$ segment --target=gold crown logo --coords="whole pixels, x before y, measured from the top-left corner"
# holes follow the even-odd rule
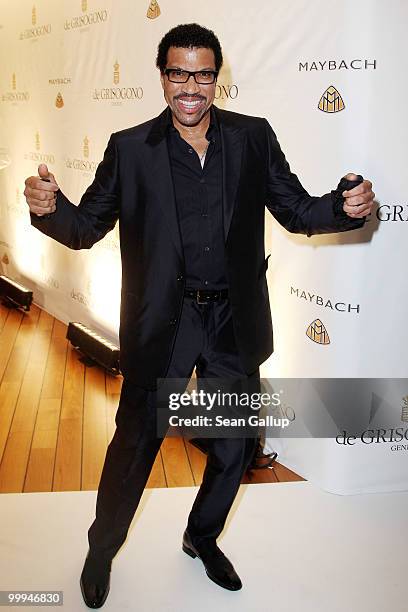
[[[35,135],[35,147],[38,152],[40,149],[40,136],[38,130]]]
[[[81,4],[82,10],[82,12],[86,12],[87,10],[87,0],[82,0]]]
[[[63,98],[60,92],[58,92],[55,102],[55,106],[60,109],[61,108],[65,105],[64,104]]]
[[[114,73],[113,80],[114,84],[119,84],[120,77],[120,73],[119,72],[120,66],[117,60],[116,61],[114,65]]]
[[[326,329],[324,325],[320,319],[316,319],[309,325],[307,329],[306,334],[312,341],[322,345],[326,345],[330,344],[330,339]]]
[[[344,102],[340,94],[336,88],[332,86],[328,87],[321,97],[318,106],[319,110],[328,113],[336,113],[342,111],[345,107]]]
[[[158,0],[151,0],[147,12],[147,17],[150,19],[154,19],[160,16],[161,12],[159,5],[157,1]]]
[[[83,154],[85,158],[89,158],[89,140],[87,136],[85,136],[83,143]]]
[[[15,73],[13,73],[12,78],[12,89],[15,90],[16,90],[16,77]]]
[[[408,395],[403,398],[403,402],[402,411],[401,420],[405,422],[408,422]]]
[[[32,25],[35,26],[37,21],[36,7],[34,6],[33,5],[32,12]]]

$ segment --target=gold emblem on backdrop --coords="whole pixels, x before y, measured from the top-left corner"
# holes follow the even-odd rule
[[[37,21],[36,7],[34,6],[33,5],[32,12],[32,25],[35,26]]]
[[[159,5],[157,1],[158,0],[151,0],[147,12],[147,17],[150,19],[154,19],[160,16],[161,12]]]
[[[402,411],[401,420],[405,422],[408,422],[408,395],[403,398],[403,402]]]
[[[89,140],[87,136],[85,136],[83,143],[83,154],[85,158],[89,158]]]
[[[7,253],[4,253],[4,254],[1,261],[2,261],[3,264],[8,265],[9,263],[9,259]]]
[[[55,102],[55,106],[58,108],[62,108],[64,105],[64,103],[62,95],[59,91],[58,93]]]
[[[120,78],[120,71],[119,73],[120,67],[118,61],[116,61],[114,65],[114,69],[113,80],[114,84],[119,84]]]
[[[12,78],[12,90],[16,90],[16,77],[15,73],[13,73]]]
[[[82,12],[86,12],[87,10],[87,0],[82,0],[81,4],[82,10]]]
[[[40,136],[38,130],[35,135],[35,148],[38,152],[40,149]]]
[[[320,319],[316,319],[309,325],[307,329],[306,334],[312,341],[319,344],[326,345],[330,344],[330,339],[326,329],[324,325]]]
[[[342,111],[345,107],[344,102],[340,94],[336,88],[332,86],[328,87],[321,97],[318,106],[319,110],[328,113],[336,113]]]

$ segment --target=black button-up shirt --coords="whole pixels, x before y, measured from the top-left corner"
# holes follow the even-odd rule
[[[215,290],[227,288],[222,198],[222,149],[219,129],[214,112],[210,110],[211,115],[210,124],[206,137],[209,143],[203,168],[196,152],[181,136],[173,124],[170,108],[168,114],[168,134],[167,139],[177,208],[185,261],[186,286],[195,289],[210,289]]]

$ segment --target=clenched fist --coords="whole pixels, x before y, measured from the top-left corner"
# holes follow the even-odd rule
[[[24,192],[30,211],[38,216],[42,216],[56,211],[56,193],[59,188],[56,182],[54,175],[48,171],[48,167],[44,164],[40,164],[38,168],[39,176],[32,176],[26,179],[25,184],[26,186]]]

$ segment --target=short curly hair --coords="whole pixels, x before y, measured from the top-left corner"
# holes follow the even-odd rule
[[[190,24],[182,24],[175,27],[165,34],[158,46],[158,51],[156,61],[156,65],[159,70],[163,74],[167,64],[167,54],[170,47],[185,48],[208,48],[212,50],[214,54],[216,71],[220,71],[223,61],[222,51],[220,43],[217,37],[213,31],[206,28],[195,23]]]

